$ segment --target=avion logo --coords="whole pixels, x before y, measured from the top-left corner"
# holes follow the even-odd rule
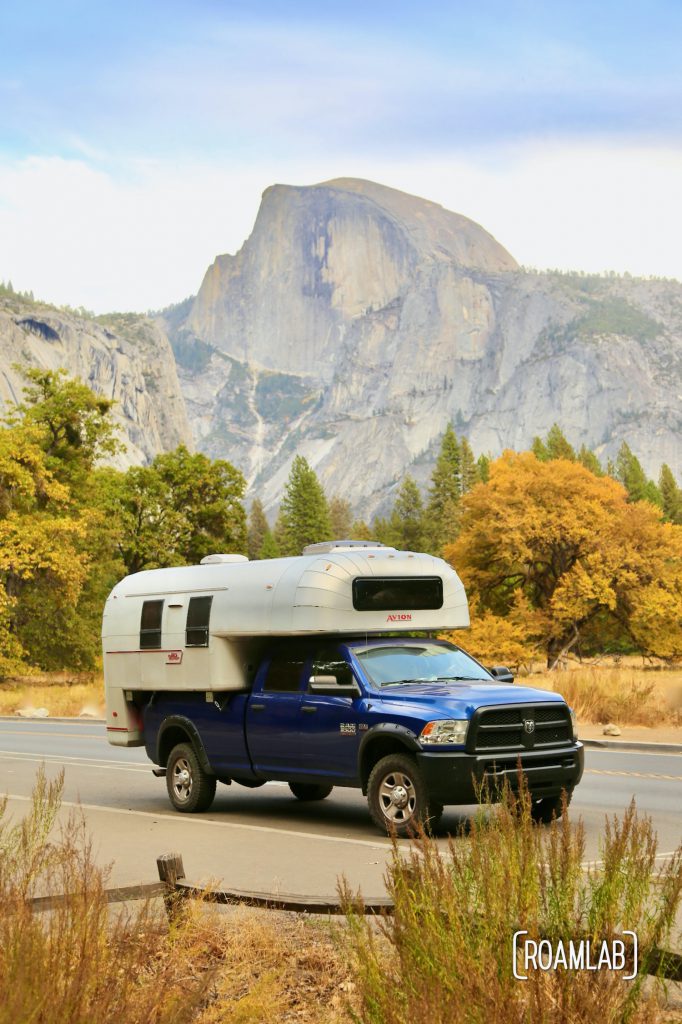
[[[397,614],[388,614],[386,622],[394,622],[411,621],[413,616],[409,613],[399,613]]]

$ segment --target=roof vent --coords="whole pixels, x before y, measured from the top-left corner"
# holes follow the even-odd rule
[[[247,562],[250,560],[245,556],[240,554],[220,553],[208,555],[201,559],[200,564],[204,565],[209,564],[216,564],[239,563]]]
[[[307,545],[303,550],[303,555],[327,554],[333,552],[354,551],[366,549],[374,550],[379,549],[390,550],[394,549],[375,541],[359,540],[333,540]]]

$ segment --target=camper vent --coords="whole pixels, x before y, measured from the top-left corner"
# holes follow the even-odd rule
[[[208,555],[201,559],[200,565],[211,564],[241,563],[250,561],[246,556],[240,554],[220,553]]]
[[[303,550],[303,555],[311,555],[336,552],[369,549],[373,550],[380,549],[387,551],[393,551],[395,549],[374,541],[356,540],[335,540],[307,545]]]

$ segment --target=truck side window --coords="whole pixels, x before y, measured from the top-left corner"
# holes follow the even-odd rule
[[[352,685],[355,681],[351,667],[340,654],[337,647],[323,647],[317,650],[311,667],[310,675],[319,676],[335,676],[339,685]]]
[[[143,602],[141,615],[140,632],[140,650],[160,649],[162,636],[161,627],[161,622],[164,600],[150,600]]]
[[[264,692],[294,692],[300,689],[302,671],[307,659],[303,654],[295,653],[295,654],[280,652],[273,656],[268,667],[266,677],[263,688]]]
[[[186,628],[186,638],[185,643],[186,647],[208,647],[209,639],[209,625],[212,601],[212,596],[190,597],[187,615]]]

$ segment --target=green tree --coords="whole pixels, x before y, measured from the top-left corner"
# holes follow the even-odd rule
[[[580,449],[577,456],[577,461],[596,476],[603,476],[604,472],[598,458],[594,452],[583,444]]]
[[[349,501],[339,496],[333,496],[329,503],[329,509],[332,537],[335,539],[346,539],[350,538],[353,523],[351,506]]]
[[[286,556],[299,555],[307,544],[333,539],[328,505],[324,492],[314,471],[303,456],[296,456],[293,461],[282,500],[275,536],[282,554]]]
[[[416,482],[409,474],[404,480],[399,490],[389,522],[389,535],[393,540],[393,545],[403,550],[416,551],[423,551],[426,545],[424,513],[422,500]]]
[[[477,461],[477,468],[479,480],[484,483],[488,483],[491,459],[489,455],[481,454]]]
[[[375,538],[373,531],[367,523],[363,520],[355,520],[352,524],[350,534],[350,538],[356,540],[374,540]]]
[[[633,502],[646,500],[661,506],[661,496],[654,482],[648,479],[638,459],[624,440],[617,454],[615,465],[615,476],[623,485],[628,493],[629,500]]]
[[[252,560],[260,558],[260,554],[264,541],[266,535],[270,530],[268,521],[266,517],[262,503],[259,498],[254,498],[248,517],[248,526],[247,545],[248,557]]]
[[[467,439],[462,437],[460,443],[460,462],[461,484],[461,494],[464,494],[471,490],[479,481],[477,466],[473,452]]]
[[[546,449],[549,460],[565,459],[569,461],[576,461],[576,455],[575,451],[568,441],[558,425],[554,423],[548,433],[546,440]]]
[[[540,436],[535,436],[532,441],[531,447],[531,451],[535,456],[538,461],[543,462],[549,461],[549,455],[546,444]]]
[[[461,490],[461,461],[460,446],[452,424],[448,424],[442,439],[440,450],[432,475],[428,502],[425,515],[430,546],[433,551],[440,553],[443,544],[454,539],[456,532],[456,516]]]
[[[89,568],[87,540],[93,516],[75,505],[69,487],[55,479],[42,446],[43,434],[35,423],[16,423],[0,430],[0,674],[16,670],[21,662],[50,669],[50,654],[59,643],[68,647],[69,637],[60,633],[59,615],[51,616],[51,610],[69,615],[77,605]]]
[[[281,558],[281,552],[278,544],[272,531],[268,528],[265,533],[257,558],[262,559]]]
[[[660,492],[663,512],[667,521],[682,526],[682,490],[678,485],[670,468],[667,464],[663,464],[660,471],[658,487]]]
[[[171,506],[178,515],[184,518],[186,525],[186,539],[180,547],[180,554],[187,563],[196,564],[207,555],[219,551],[246,553],[247,545],[246,515],[242,501],[246,485],[242,473],[226,460],[212,460],[202,453],[190,453],[183,444],[173,451],[156,456],[151,466],[168,489]]]
[[[96,394],[80,380],[68,378],[66,371],[61,369],[55,371],[30,368],[22,371],[28,382],[24,389],[24,401],[11,412],[7,421],[10,425],[20,423],[37,428],[39,443],[46,456],[46,465],[55,479],[68,485],[75,496],[87,500],[88,476],[98,460],[115,453],[123,447],[117,438],[110,414],[114,402]]]

